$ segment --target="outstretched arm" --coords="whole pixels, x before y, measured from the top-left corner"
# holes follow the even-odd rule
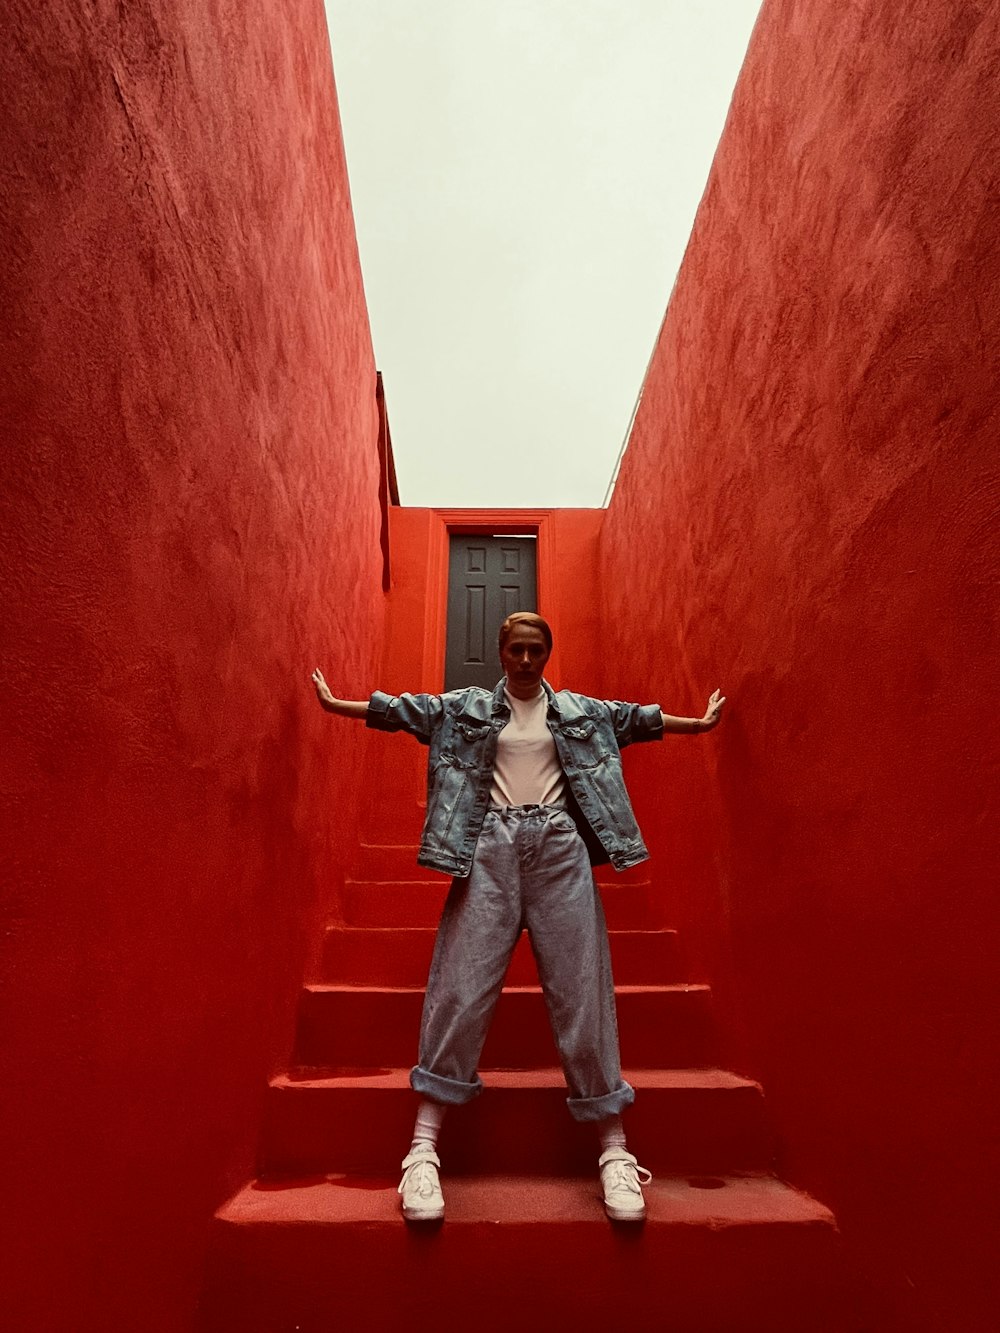
[[[368,701],[341,700],[334,697],[329,689],[321,671],[317,668],[312,674],[311,678],[316,690],[319,702],[326,711],[343,716],[364,719],[367,713],[369,705]]]
[[[677,717],[661,712],[664,731],[678,733],[694,733],[710,730],[717,726],[721,718],[721,713],[726,699],[717,688],[710,697],[704,716],[700,719],[694,718]]]

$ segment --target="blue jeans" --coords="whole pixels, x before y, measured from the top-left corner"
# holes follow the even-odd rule
[[[616,1012],[606,926],[587,851],[571,816],[557,807],[531,806],[492,808],[485,817],[468,877],[454,880],[439,925],[423,1008],[418,1064],[410,1074],[413,1089],[444,1104],[465,1104],[483,1089],[476,1068],[510,959],[522,928],[528,930],[553,1032],[570,1094],[566,1104],[576,1121],[597,1121],[619,1113],[634,1101],[634,1089],[621,1078]]]

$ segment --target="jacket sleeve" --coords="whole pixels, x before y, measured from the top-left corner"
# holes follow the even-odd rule
[[[663,733],[662,713],[659,704],[643,705],[608,700],[600,703],[608,711],[617,742],[620,749],[632,743],[662,739]]]
[[[365,720],[367,727],[392,732],[405,731],[416,737],[422,744],[429,744],[433,731],[440,723],[443,716],[443,706],[439,695],[404,693],[395,697],[377,689],[371,696]]]

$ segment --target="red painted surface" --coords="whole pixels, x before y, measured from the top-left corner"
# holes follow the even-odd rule
[[[349,1073],[320,1069],[299,1070],[272,1083],[268,1095],[268,1117],[261,1154],[262,1174],[274,1180],[321,1172],[379,1175],[385,1171],[413,1128],[414,1102],[407,1068],[368,1068]],[[771,1151],[760,1087],[753,1081],[713,1068],[630,1068],[628,1077],[638,1096],[628,1115],[629,1137],[647,1168],[659,1174],[731,1173],[737,1170],[766,1171]],[[446,1150],[448,1178],[482,1172],[528,1172],[545,1177],[590,1174],[595,1161],[593,1128],[568,1120],[562,1070],[555,1065],[538,1069],[489,1070],[485,1073],[486,1093],[449,1120]]]
[[[304,964],[320,972],[321,921],[426,926],[432,902],[380,883],[377,918],[341,880],[363,815],[366,838],[416,843],[425,751],[319,713],[306,680],[320,662],[337,692],[440,687],[448,524],[478,517],[417,510],[392,513],[389,645],[381,655],[380,468],[374,374],[320,6],[263,16],[230,3],[75,7],[61,0],[40,16],[18,5],[0,75],[8,169],[2,180],[6,322],[0,368],[6,426],[2,507],[5,745],[0,761],[8,884],[9,1100],[4,1314],[24,1331],[186,1330],[212,1206],[251,1174],[267,1076],[290,1050],[293,998]],[[995,726],[989,707],[996,637],[997,212],[998,18],[986,6],[880,2],[860,9],[779,0],[766,4],[655,359],[611,510],[539,513],[540,606],[557,631],[553,683],[696,711],[717,682],[733,697],[722,731],[629,752],[629,777],[658,878],[620,899],[619,927],[681,925],[699,978],[714,980],[741,1066],[764,1079],[792,1175],[831,1206],[878,1292],[877,1333],[992,1329],[996,1082]],[[366,1217],[404,1247],[392,1187],[381,1183],[370,1212],[334,1205],[335,1190],[283,1201],[262,1222],[316,1218],[304,1247],[290,1229],[258,1242],[300,1286]],[[678,1257],[676,1227],[653,1256],[718,1292],[724,1249]],[[779,1218],[757,1196],[728,1193],[733,1225]],[[741,1224],[736,1302],[761,1269]],[[581,1210],[566,1243],[607,1244]],[[559,1211],[569,1196],[553,1182],[535,1181],[529,1193]],[[516,1224],[504,1241],[550,1255]],[[251,1285],[227,1288],[265,1320]],[[718,1232],[701,1200],[698,1246]],[[232,1226],[247,1223],[253,1198],[233,1204]],[[773,1299],[799,1266],[777,1266]]]
[[[3,585],[4,978],[6,985],[4,1322],[24,1333],[177,1333],[188,1328],[212,1208],[252,1172],[266,1078],[290,1051],[294,997],[354,835],[361,793],[354,775],[365,736],[334,732],[308,686],[311,667],[366,681],[377,674],[382,608],[375,381],[321,1],[291,7],[147,0],[128,4],[8,6],[0,86],[5,148],[0,253],[5,289],[0,376],[5,421],[0,526]]]
[[[456,1311],[471,1311],[481,1333],[506,1333],[513,1328],[601,1330],[612,1324],[660,1333],[805,1333],[844,1333],[849,1327],[830,1299],[838,1278],[838,1249],[832,1216],[815,1202],[764,1178],[658,1178],[646,1191],[648,1217],[642,1228],[611,1228],[598,1205],[593,1177],[558,1178],[514,1174],[451,1180],[444,1226],[415,1228],[400,1224],[395,1186],[382,1176],[314,1178],[247,1188],[223,1210],[218,1228],[218,1283],[209,1294],[203,1333],[265,1333],[298,1327],[305,1333],[321,1333],[330,1328],[388,1330],[404,1325],[416,1333],[432,1333],[441,1326],[440,1292],[446,1292]]]
[[[620,877],[606,899],[615,967],[624,1074],[639,1095],[628,1115],[629,1142],[656,1177],[645,1192],[649,1216],[640,1232],[608,1225],[597,1190],[595,1129],[571,1122],[537,977],[520,945],[483,1051],[484,1094],[469,1106],[450,1110],[441,1134],[447,1217],[444,1227],[408,1228],[399,1220],[398,1164],[412,1129],[415,1099],[409,1083],[432,930],[447,885],[413,866],[414,847],[366,848],[344,900],[349,924],[328,927],[320,981],[302,992],[294,1067],[270,1083],[258,1175],[218,1211],[197,1328],[203,1332],[395,1328],[402,1321],[417,1333],[440,1329],[442,1300],[475,1309],[477,1326],[497,1330],[521,1327],[530,1302],[532,1327],[606,1329],[619,1323],[664,1333],[778,1333],[859,1333],[831,1212],[769,1176],[772,1147],[759,1085],[713,1065],[715,1033],[708,987],[688,983],[673,933],[653,929],[650,895]],[[395,800],[383,785],[370,788],[372,806],[389,830],[396,826]]]
[[[561,679],[563,661],[575,663],[587,635],[596,634],[599,621],[599,600],[596,593],[597,544],[604,510],[444,510],[398,508],[393,510],[393,592],[390,600],[385,671],[407,674],[423,683],[411,688],[441,690],[444,676],[449,539],[451,532],[521,533],[536,534],[538,543],[538,607],[552,625],[555,642],[546,675],[559,689],[570,685]],[[497,680],[502,671],[497,657]]]
[[[555,644],[546,675],[557,688],[573,688],[586,692],[595,678],[594,646],[599,634],[600,601],[596,586],[598,541],[604,510],[439,510],[399,507],[390,510],[392,583],[387,603],[385,651],[376,681],[359,677],[344,683],[344,696],[363,698],[376,686],[391,691],[441,691],[444,679],[449,535],[451,531],[538,533],[538,610],[551,621]],[[408,738],[370,732],[366,738],[366,782],[391,798],[374,807],[362,833],[367,843],[406,846],[405,865],[409,869],[414,861],[425,807],[426,750]],[[393,826],[387,829],[383,809],[393,809]],[[342,721],[338,725],[345,734],[351,723]],[[497,680],[502,675],[497,657]]]
[[[1000,334],[998,10],[938,0],[853,6],[773,0],[762,13],[656,353],[601,542],[606,621],[622,636],[604,685],[687,712],[720,683],[732,698],[726,722],[710,739],[670,741],[667,755],[637,754],[633,770],[638,812],[658,866],[672,869],[673,914],[720,993],[743,1068],[762,1078],[785,1144],[784,1167],[830,1206],[877,1290],[873,1329],[981,1333],[997,1326],[996,1258],[998,971],[996,716]]]

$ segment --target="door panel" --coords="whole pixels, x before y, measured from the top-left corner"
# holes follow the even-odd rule
[[[451,535],[450,547],[447,638],[445,672],[445,690],[474,685],[492,689],[501,676],[497,647],[497,632],[505,617],[516,610],[537,610],[535,538],[472,535]]]

